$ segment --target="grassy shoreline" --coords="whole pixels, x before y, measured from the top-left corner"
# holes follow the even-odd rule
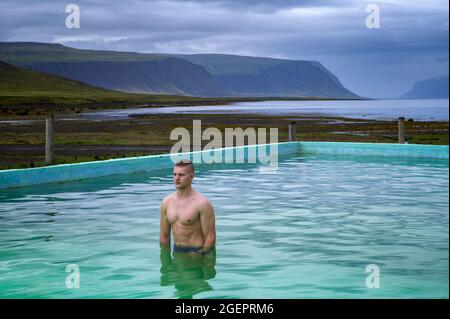
[[[169,152],[172,145],[178,141],[170,141],[170,133],[174,128],[183,127],[192,131],[192,120],[201,120],[203,130],[209,127],[216,127],[224,134],[225,128],[279,128],[279,142],[288,141],[288,123],[294,119],[297,120],[297,140],[306,141],[397,143],[397,121],[360,120],[337,117],[327,117],[315,115],[295,116],[272,116],[241,114],[150,114],[136,116],[121,120],[99,121],[81,120],[63,121],[57,115],[55,128],[56,164],[80,162],[134,156],[159,154]],[[44,165],[45,121],[31,124],[14,124],[0,123],[0,169],[35,167]],[[406,125],[407,142],[417,144],[449,145],[448,122],[420,122],[408,121]],[[44,120],[44,116],[29,115],[20,117],[21,120],[36,119]],[[12,120],[11,116],[0,116],[0,120]],[[209,142],[204,140],[204,145]]]

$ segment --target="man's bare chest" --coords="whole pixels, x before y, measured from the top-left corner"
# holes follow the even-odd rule
[[[193,203],[187,202],[178,202],[174,201],[169,204],[167,208],[167,218],[170,224],[175,224],[173,223],[179,222],[184,225],[191,225],[197,222],[199,218],[199,213],[197,207]]]

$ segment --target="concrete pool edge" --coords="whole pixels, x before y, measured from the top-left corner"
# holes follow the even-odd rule
[[[51,183],[71,181],[121,174],[126,174],[171,168],[173,164],[171,154],[160,154],[147,156],[71,164],[67,164],[26,169],[0,170],[0,189]],[[276,148],[279,155],[294,154],[324,154],[370,156],[395,156],[449,159],[449,149],[447,145],[390,144],[363,143],[327,142],[288,142],[286,143],[255,145],[217,149],[212,151],[212,155],[219,151],[222,156],[231,152],[233,158],[243,160],[247,159],[251,151],[267,153],[267,148]],[[197,156],[203,161],[203,154],[211,154],[211,150],[183,153],[176,156],[192,159]]]
[[[394,156],[403,157],[426,158],[430,158],[449,159],[449,145],[435,145],[413,144],[398,144],[376,143],[359,143],[337,142],[300,142],[300,150],[301,154],[323,154],[346,155],[369,156]]]
[[[0,189],[4,189],[18,187],[78,180],[122,174],[127,174],[165,169],[173,167],[172,154],[161,154],[159,155],[154,155],[89,162],[58,165],[34,168],[22,169],[0,170]],[[279,155],[296,154],[299,152],[299,142],[286,142],[288,143],[266,144],[224,148],[218,149],[176,154],[179,159],[184,158],[188,158],[198,165],[195,161],[196,157],[203,161],[204,154],[215,154],[219,153],[225,157],[230,153],[236,161],[240,160],[243,162],[247,159],[251,151],[259,154],[262,151],[267,151],[267,148],[275,148]]]

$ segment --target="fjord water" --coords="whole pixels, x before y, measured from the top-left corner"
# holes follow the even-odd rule
[[[94,118],[99,117],[103,119],[118,119],[139,114],[157,114],[178,113],[183,114],[187,113],[194,114],[251,114],[295,116],[318,116],[339,117],[374,120],[397,120],[400,116],[417,121],[449,121],[449,99],[421,100],[348,100],[326,101],[269,101],[236,103],[228,105],[172,107],[149,108],[97,111],[85,114],[85,116]]]
[[[449,298],[448,260],[449,218],[448,160],[311,155],[281,158],[276,172],[262,174],[257,164],[221,165],[199,167],[194,187],[211,199],[216,211],[217,235],[216,253],[207,256],[173,255],[159,248],[159,205],[164,196],[173,190],[170,170],[5,190],[0,193],[0,298]],[[66,266],[74,263],[80,268],[80,289],[66,289]],[[380,271],[380,288],[366,288],[366,266],[376,264]]]

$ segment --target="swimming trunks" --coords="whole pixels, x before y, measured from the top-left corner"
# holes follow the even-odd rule
[[[187,253],[201,253],[199,252],[201,248],[202,247],[196,247],[184,246],[180,246],[174,245],[174,249],[173,250],[174,252]]]

